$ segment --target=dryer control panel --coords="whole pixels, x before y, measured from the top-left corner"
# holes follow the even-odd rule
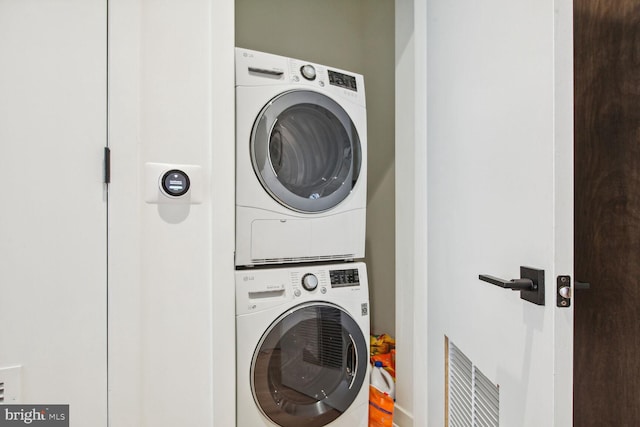
[[[302,60],[241,48],[236,48],[236,87],[245,86],[249,87],[281,85],[283,89],[289,90],[303,88],[309,88],[341,98],[346,99],[365,108],[364,78],[361,74]]]

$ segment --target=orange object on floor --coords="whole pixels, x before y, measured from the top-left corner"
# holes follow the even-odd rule
[[[383,392],[372,386],[370,386],[369,401],[369,418],[368,427],[393,427],[393,420],[394,402],[392,397],[388,394]]]

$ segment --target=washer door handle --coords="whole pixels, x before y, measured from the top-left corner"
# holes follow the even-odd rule
[[[349,387],[347,388],[351,389],[353,385],[357,375],[358,363],[358,356],[355,341],[350,333],[349,336],[351,342],[347,349],[347,363],[346,370],[347,378],[351,377],[350,378]]]

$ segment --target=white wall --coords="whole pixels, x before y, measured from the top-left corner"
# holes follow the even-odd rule
[[[110,120],[109,127],[113,169],[109,198],[109,339],[110,421],[112,426],[231,426],[235,424],[235,335],[233,255],[234,245],[234,178],[233,3],[214,0],[173,1],[111,0],[109,7]],[[202,202],[197,204],[147,204],[145,164],[149,162],[200,166],[201,174],[192,175],[192,191],[202,193]]]
[[[2,197],[0,207],[0,368],[21,364],[20,385],[9,381],[5,384],[5,403],[70,404],[72,425],[106,426],[107,405],[106,362],[107,341],[106,330],[106,206],[102,169],[103,148],[106,143],[106,9],[104,0],[70,0],[63,2],[45,2],[26,0],[5,0],[0,2],[0,161]],[[0,370],[0,383],[6,379]]]

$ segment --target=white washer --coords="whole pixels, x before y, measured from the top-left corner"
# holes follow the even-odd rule
[[[277,426],[288,427],[318,427],[327,425],[333,427],[366,427],[368,423],[369,345],[369,306],[366,267],[362,262],[340,264],[240,270],[236,272],[237,380],[237,427]]]
[[[236,56],[236,266],[275,264],[329,260],[346,260],[364,257],[366,209],[367,144],[364,81],[361,75],[299,60],[238,48]]]

